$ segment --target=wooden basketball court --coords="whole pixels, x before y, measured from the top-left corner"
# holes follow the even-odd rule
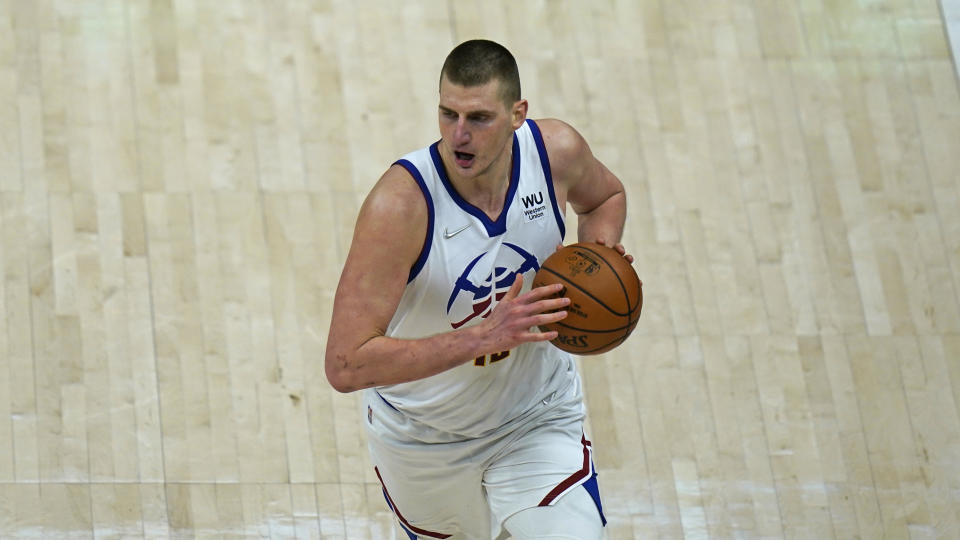
[[[338,395],[326,382],[322,365],[333,295],[362,197],[394,158],[437,139],[436,100],[439,68],[450,47],[472,36],[499,40],[516,54],[532,117],[564,118],[583,133],[597,154],[628,186],[629,216],[624,240],[644,281],[645,309],[635,336],[611,354],[581,360],[610,538],[960,538],[960,95],[940,8],[936,0],[532,1],[415,1],[0,0],[0,538],[399,538],[367,456],[356,395]]]

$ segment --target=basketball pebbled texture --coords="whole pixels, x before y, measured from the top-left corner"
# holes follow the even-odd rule
[[[545,260],[533,280],[533,288],[560,282],[565,287],[558,296],[565,296],[571,299],[566,319],[539,327],[544,331],[556,330],[559,336],[551,342],[558,348],[579,355],[599,354],[611,350],[624,342],[636,326],[642,309],[642,288],[639,278],[630,263],[613,248],[593,243],[578,243],[561,248]]]

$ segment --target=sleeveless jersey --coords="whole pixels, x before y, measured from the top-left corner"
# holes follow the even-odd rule
[[[508,290],[518,272],[524,276],[524,292],[528,291],[541,262],[554,252],[564,235],[564,219],[556,200],[549,164],[539,127],[529,119],[514,133],[511,177],[502,212],[495,221],[463,199],[450,183],[439,155],[438,143],[406,155],[397,162],[413,176],[423,193],[429,210],[428,230],[423,249],[411,272],[396,312],[385,335],[397,338],[421,338],[480,323]],[[379,387],[374,390],[391,406],[420,425],[463,438],[477,437],[510,423],[559,390],[573,384],[577,375],[571,356],[546,342],[525,343],[514,349],[484,356],[422,380]]]

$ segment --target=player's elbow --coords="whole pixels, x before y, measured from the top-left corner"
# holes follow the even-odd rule
[[[349,393],[357,390],[358,388],[350,382],[349,377],[341,370],[330,369],[328,364],[326,371],[327,379],[332,388],[338,392],[343,393]]]
[[[352,379],[350,371],[348,367],[349,365],[346,355],[340,352],[333,351],[328,348],[325,363],[325,373],[328,381],[332,388],[341,393],[349,393],[360,389]]]

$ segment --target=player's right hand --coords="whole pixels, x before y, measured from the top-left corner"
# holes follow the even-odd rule
[[[558,283],[535,288],[521,295],[523,284],[523,276],[517,273],[516,279],[502,299],[496,305],[489,316],[479,325],[489,340],[489,352],[505,351],[526,342],[553,340],[557,337],[557,331],[541,332],[535,327],[560,321],[568,315],[564,308],[570,303],[569,298],[556,296],[563,290],[563,285]]]

